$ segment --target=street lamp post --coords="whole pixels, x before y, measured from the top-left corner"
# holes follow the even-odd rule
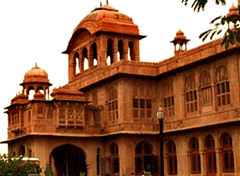
[[[165,114],[164,115],[164,111],[160,106],[159,109],[157,113],[157,117],[159,121],[159,128],[160,144],[160,176],[164,176],[164,165],[163,150],[163,121]]]

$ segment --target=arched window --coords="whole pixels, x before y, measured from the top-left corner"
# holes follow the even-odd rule
[[[32,86],[28,88],[27,92],[28,98],[29,100],[33,100],[34,98],[35,91],[33,87]]]
[[[107,65],[109,65],[113,64],[113,41],[110,39],[108,39],[107,44]]]
[[[75,53],[74,58],[75,72],[74,74],[78,74],[80,72],[79,61],[79,53]]]
[[[201,173],[201,164],[200,159],[199,148],[199,144],[197,138],[194,137],[190,139],[189,144],[189,154],[190,158],[191,172],[193,174],[197,174]]]
[[[118,149],[118,145],[114,143],[112,145],[111,143],[110,150],[110,154],[111,154],[110,158],[111,174],[112,175],[117,174],[115,173],[119,173],[119,164]]]
[[[143,170],[144,171],[150,172],[153,174],[151,175],[158,173],[158,161],[157,157],[154,157],[152,153],[152,146],[147,142],[141,142],[139,143],[138,143],[135,149],[135,156],[136,154],[135,163],[135,170],[136,174],[141,174]]]
[[[134,45],[132,41],[131,40],[128,44],[129,50],[129,59],[127,60],[130,60],[134,61],[135,60],[134,55]]]
[[[88,56],[87,48],[84,48],[82,51],[82,57],[83,57],[81,61],[82,66],[82,70],[81,71],[87,70],[89,67],[88,58],[87,54]]]
[[[152,112],[152,107],[151,92],[147,86],[141,85],[136,85],[138,86],[134,86],[133,95],[133,113],[134,121],[137,122],[141,121],[141,119],[147,118],[151,118]]]
[[[46,94],[44,88],[42,86],[38,86],[36,90],[36,92],[39,92],[45,95]]]
[[[212,96],[211,81],[210,75],[208,71],[205,71],[201,73],[200,77],[200,81],[201,97],[201,102],[203,105],[210,104],[212,101]]]
[[[108,111],[109,121],[113,122],[114,124],[118,119],[118,105],[117,90],[113,87],[111,87],[108,91]]]
[[[123,42],[124,41],[120,40],[118,42],[118,60],[124,59],[123,58]]]
[[[100,175],[100,148],[97,148],[97,154],[96,158],[97,164],[97,175]]]
[[[20,155],[24,156],[25,154],[25,147],[24,146],[20,146],[19,151],[19,156],[22,156]]]
[[[222,134],[220,138],[221,150],[222,164],[222,168],[224,173],[233,173],[234,171],[234,158],[232,146],[232,140],[231,136],[227,133],[226,132]]]
[[[177,173],[177,163],[176,148],[175,144],[171,139],[167,144],[167,157],[168,173],[170,175],[176,175]]]
[[[91,57],[92,61],[91,61],[93,66],[94,66],[98,65],[97,52],[97,47],[96,43],[93,43],[91,46],[91,55],[92,59]]]
[[[197,91],[196,91],[194,78],[192,76],[188,76],[185,80],[185,98],[186,112],[188,113],[193,112],[198,110],[197,105]]]
[[[30,148],[28,152],[28,157],[32,157],[32,150]]]
[[[211,135],[207,135],[205,138],[204,147],[205,145],[206,157],[207,173],[208,174],[215,173],[217,172],[216,163],[216,159],[215,146],[213,137]]]
[[[174,116],[174,103],[173,88],[172,84],[168,83],[164,85],[164,105],[165,115],[168,116]]]
[[[216,88],[217,106],[222,106],[230,104],[230,87],[228,79],[227,68],[225,66],[221,66],[217,68],[216,73]]]

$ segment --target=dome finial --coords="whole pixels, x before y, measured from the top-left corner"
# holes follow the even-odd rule
[[[37,62],[35,62],[35,67],[39,67],[37,65]]]
[[[106,4],[108,5],[108,0],[106,0]]]
[[[102,7],[102,2],[100,0],[100,7]]]

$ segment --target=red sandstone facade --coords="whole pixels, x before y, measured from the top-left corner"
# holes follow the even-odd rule
[[[178,31],[173,41],[175,48],[175,56],[157,63],[140,62],[139,53],[139,40],[146,36],[139,35],[138,26],[133,23],[132,19],[106,4],[95,9],[83,19],[75,29],[66,50],[62,53],[68,54],[69,82],[65,86],[52,90],[52,99],[48,98],[50,85],[47,73],[41,69],[37,65],[25,74],[22,85],[23,92],[12,99],[11,105],[7,107],[8,121],[8,139],[9,155],[26,155],[39,158],[43,168],[46,164],[50,164],[56,175],[78,175],[81,171],[90,176],[103,175],[141,175],[141,171],[149,171],[154,175],[159,175],[159,126],[156,114],[159,106],[164,107],[166,116],[164,120],[164,155],[165,175],[193,175],[236,176],[240,174],[240,162],[239,158],[240,146],[239,142],[240,138],[240,60],[239,45],[233,46],[226,50],[221,45],[221,39],[215,40],[190,50],[186,48],[188,41],[182,31]],[[29,100],[29,90],[35,90],[34,98]]]

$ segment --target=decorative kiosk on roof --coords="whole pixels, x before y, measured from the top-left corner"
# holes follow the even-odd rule
[[[139,61],[139,40],[146,36],[139,35],[139,30],[137,25],[133,23],[132,19],[128,16],[120,12],[109,5],[105,5],[95,9],[82,20],[77,26],[74,30],[66,50],[67,51],[62,52],[69,55],[69,82],[73,81],[78,73],[81,73],[88,69],[95,67],[103,67],[114,63],[120,60],[126,60]]]
[[[38,67],[36,62],[35,67],[34,67],[30,70],[25,73],[23,83],[19,84],[24,87],[23,88],[22,94],[29,95],[30,90],[34,90],[35,92],[36,93],[42,90],[44,91],[44,95],[49,97],[49,87],[53,84],[49,83],[48,75],[46,71]]]
[[[186,37],[183,32],[179,29],[176,34],[176,36],[175,36],[173,41],[170,42],[174,44],[174,51],[175,55],[178,55],[183,52],[187,50],[187,43],[191,40],[187,39],[186,38]],[[184,49],[183,47],[184,45]]]
[[[231,8],[230,6],[229,13],[227,14],[228,20],[228,28],[231,30],[236,30],[237,26],[237,22],[239,22],[240,20],[240,16],[238,8],[234,6],[234,5],[233,3]],[[239,37],[238,38],[239,40]]]

